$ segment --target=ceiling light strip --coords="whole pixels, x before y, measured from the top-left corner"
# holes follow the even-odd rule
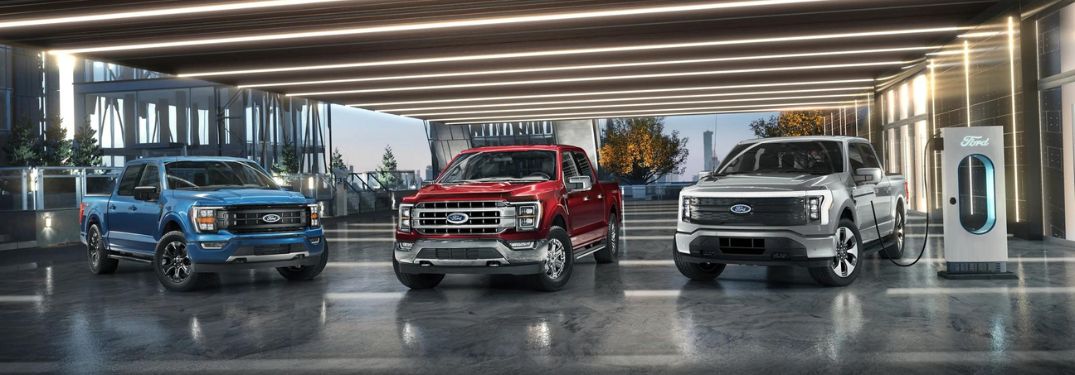
[[[759,108],[792,107],[828,105],[833,105],[837,107],[849,104],[853,102],[844,100],[846,101],[827,101],[795,103],[773,104],[773,103],[754,105],[714,106],[675,108],[645,110],[645,112],[651,113],[708,110],[719,110],[740,109]],[[509,118],[520,119],[528,119],[543,116],[554,116],[558,117],[567,116],[596,116],[609,113],[619,113],[615,111],[591,112],[547,113],[537,113],[513,115]],[[457,121],[470,121],[491,117],[458,117],[454,118],[434,118],[426,119],[429,121],[450,122]]]
[[[841,39],[937,33],[948,33],[968,29],[965,27],[936,27],[879,31],[825,34],[759,38],[695,42],[584,48],[506,53],[455,56],[346,63],[289,66],[249,69],[180,73],[178,77],[187,78],[230,75],[243,75],[318,70],[346,69],[367,67],[424,64],[453,62],[506,59],[609,53],[724,46]],[[67,53],[90,52],[85,50],[72,50]],[[52,51],[58,53],[64,51]]]
[[[448,89],[486,87],[528,85],[580,82],[661,78],[756,73],[788,71],[821,70],[862,67],[902,65],[907,63],[903,61],[882,61],[878,62],[843,64],[833,64],[783,67],[743,69],[720,70],[685,72],[626,75],[585,77],[531,80],[490,82],[458,84],[391,87],[364,89],[320,91],[289,93],[286,96],[317,96],[371,93],[384,92],[421,91]]]
[[[506,96],[477,97],[465,98],[439,99],[384,102],[358,103],[348,105],[354,107],[374,107],[400,105],[416,105],[442,103],[466,103],[471,102],[550,98],[571,97],[583,97],[628,94],[643,94],[667,92],[679,92],[721,90],[748,89],[771,87],[786,87],[809,86],[863,83],[871,83],[875,80],[871,78],[860,78],[854,79],[821,81],[779,82],[733,85],[684,87],[626,90],[596,91],[559,93]]]
[[[697,101],[656,102],[625,104],[611,104],[576,106],[530,108],[485,110],[445,112],[423,113],[408,113],[392,112],[401,115],[423,118],[434,116],[461,115],[466,114],[480,114],[542,111],[605,108],[653,107],[658,106],[704,104],[727,103],[758,102],[788,100],[819,99],[865,97],[867,93],[855,93],[853,94],[815,95],[799,96],[777,97],[769,97],[742,99],[707,100]]]
[[[747,113],[774,112],[820,110],[837,108],[844,104],[838,105],[828,105],[796,107],[765,108],[734,110],[706,110],[664,113],[631,112],[619,113],[612,113],[597,115],[591,115],[559,117],[552,117],[530,118],[523,119],[515,118],[494,118],[480,119],[476,121],[452,122],[446,122],[447,125],[457,125],[483,123],[514,122],[523,121],[552,121],[603,118],[638,117],[673,116],[710,114]]]
[[[189,39],[166,42],[134,43],[70,49],[67,53],[86,53],[199,46],[316,38],[376,34],[398,32],[443,29],[561,21],[584,19],[607,18],[640,15],[678,13],[765,6],[804,3],[826,2],[832,0],[752,0],[729,2],[725,1],[686,5],[663,6],[626,9],[604,10],[487,18],[432,22],[411,23],[391,25],[296,32],[291,32],[228,37]]]
[[[681,99],[715,97],[765,95],[849,91],[863,91],[872,90],[873,86],[858,86],[854,87],[841,87],[794,90],[761,91],[753,92],[735,92],[681,95],[650,96],[634,97],[622,97],[598,99],[584,99],[553,101],[521,102],[490,104],[479,103],[467,105],[427,107],[393,108],[378,109],[378,111],[396,113],[435,110],[448,110],[472,108],[494,108],[545,105],[618,102],[625,101],[654,100]]]
[[[460,72],[401,75],[374,77],[362,77],[320,80],[284,81],[258,83],[239,85],[238,88],[250,88],[304,86],[381,81],[422,79],[455,77],[535,73],[580,70],[608,69],[653,66],[694,64],[707,63],[802,58],[823,56],[827,57],[845,55],[855,55],[932,50],[940,48],[933,46],[925,47],[910,47],[833,51],[802,53],[709,58],[671,60],[627,63],[579,65],[537,68],[503,69]]]
[[[156,17],[223,12],[263,8],[282,7],[323,3],[341,2],[345,0],[275,0],[271,1],[249,1],[208,5],[119,12],[112,12],[86,15],[29,19],[0,22],[0,29],[8,29],[28,27],[96,22],[102,21]]]

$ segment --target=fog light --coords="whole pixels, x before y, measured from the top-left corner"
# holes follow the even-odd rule
[[[398,242],[397,244],[397,248],[402,251],[410,251],[413,247],[414,243],[410,242]]]
[[[509,246],[514,249],[533,249],[536,242],[532,241],[512,241],[514,242],[509,242]]]
[[[314,237],[309,239],[310,243],[315,244],[319,244],[321,241],[321,237]]]
[[[212,250],[221,249],[226,245],[226,242],[201,242],[201,247],[204,249],[208,249]]]

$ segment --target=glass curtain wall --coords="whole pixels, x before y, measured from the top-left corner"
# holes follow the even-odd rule
[[[1036,20],[1037,36],[1039,85],[1039,105],[1042,157],[1042,180],[1044,234],[1051,237],[1071,240],[1075,238],[1075,160],[1073,124],[1075,117],[1075,74],[1075,48],[1069,47],[1075,44],[1075,6],[1068,6]]]

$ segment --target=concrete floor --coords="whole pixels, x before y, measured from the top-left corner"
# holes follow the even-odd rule
[[[875,257],[864,259],[864,272],[853,286],[825,289],[814,284],[804,269],[732,266],[714,283],[689,283],[670,263],[670,239],[674,229],[674,203],[635,205],[628,209],[625,253],[618,265],[594,265],[592,259],[581,260],[567,289],[556,293],[535,292],[510,277],[450,276],[435,290],[410,292],[397,282],[390,267],[391,224],[378,219],[335,221],[328,226],[333,252],[327,271],[314,282],[289,283],[270,270],[224,275],[216,286],[189,294],[164,292],[147,265],[123,262],[115,275],[92,276],[78,247],[0,253],[0,373],[47,372],[94,372],[175,373],[209,371],[246,372],[509,373],[614,373],[749,372],[778,373],[1001,373],[1072,373],[1075,363],[1075,248],[1040,242],[1011,240],[1011,265],[1021,279],[1006,281],[950,281],[937,278],[940,238],[923,263],[905,270]]]

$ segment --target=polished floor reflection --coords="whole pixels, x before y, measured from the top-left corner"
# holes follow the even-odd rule
[[[329,236],[334,252],[324,276],[308,283],[289,283],[270,270],[224,274],[214,286],[190,294],[163,291],[146,264],[123,263],[113,276],[90,275],[78,247],[0,253],[0,328],[0,373],[69,372],[185,373],[202,371],[317,373],[335,372],[416,373],[680,373],[684,372],[843,373],[913,372],[918,373],[1055,373],[1075,370],[1075,248],[1044,242],[1010,240],[1011,265],[1020,279],[995,281],[950,281],[936,277],[943,246],[935,235],[924,263],[904,270],[877,258],[866,258],[862,276],[850,288],[817,287],[803,269],[731,266],[716,283],[691,283],[678,274],[670,260],[675,208],[671,203],[634,204],[627,210],[625,254],[620,264],[594,265],[591,258],[581,261],[568,288],[558,293],[535,292],[511,277],[449,276],[437,290],[408,291],[396,281],[390,266],[391,226],[389,219],[339,220],[330,224]],[[920,221],[912,221],[911,234],[923,234]],[[924,237],[912,235],[912,246]]]

